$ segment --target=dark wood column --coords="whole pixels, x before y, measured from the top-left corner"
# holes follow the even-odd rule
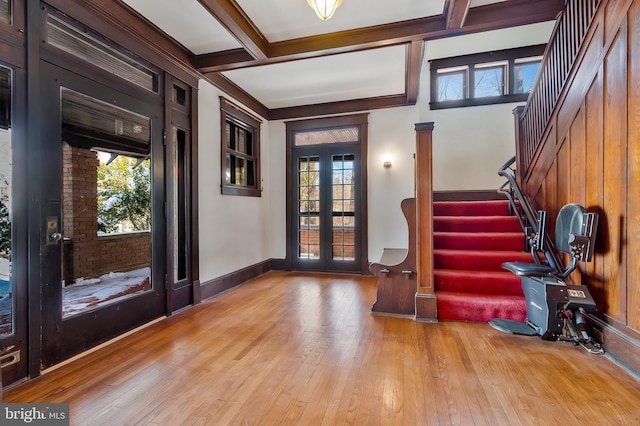
[[[416,200],[417,232],[417,270],[418,274],[416,298],[416,306],[415,319],[423,321],[437,321],[437,308],[433,282],[433,223],[432,194],[433,190],[432,181],[432,134],[434,127],[433,122],[415,124],[416,138]]]

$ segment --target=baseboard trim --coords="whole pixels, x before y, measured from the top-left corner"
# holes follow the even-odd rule
[[[432,197],[433,201],[477,201],[500,200],[506,200],[505,196],[496,190],[452,190],[450,191],[433,191]]]
[[[251,279],[259,276],[271,270],[271,259],[269,259],[217,278],[205,282],[200,285],[200,300],[206,300],[243,283]]]
[[[271,270],[280,271],[286,271],[291,269],[287,266],[287,260],[285,259],[277,259],[271,258],[270,263]]]
[[[600,341],[605,349],[607,357],[627,371],[636,378],[640,377],[640,341],[629,335],[610,324],[595,316],[589,314],[589,319],[593,322],[594,328],[598,334],[594,333],[594,337]]]
[[[420,322],[438,322],[437,313],[437,300],[435,294],[422,294],[416,293],[415,298],[415,315],[414,320]]]

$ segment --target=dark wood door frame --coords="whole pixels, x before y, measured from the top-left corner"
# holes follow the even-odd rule
[[[295,165],[294,148],[294,137],[297,132],[329,129],[334,128],[359,126],[360,136],[359,147],[360,167],[360,187],[358,196],[360,201],[360,207],[357,219],[360,223],[361,229],[359,242],[360,250],[360,259],[356,259],[359,264],[359,273],[368,274],[368,237],[367,206],[367,184],[368,120],[368,113],[361,114],[313,119],[286,122],[286,186],[287,190],[286,205],[286,256],[284,264],[287,270],[294,270],[294,260],[295,252],[292,241],[296,232],[293,225],[293,197],[291,193],[296,177],[294,171]]]

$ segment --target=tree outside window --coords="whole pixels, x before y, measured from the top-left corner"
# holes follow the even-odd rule
[[[108,234],[124,232],[147,231],[151,229],[151,202],[150,163],[148,159],[141,161],[135,158],[119,155],[114,158],[109,154],[100,152],[98,156],[101,160],[98,169],[98,233]]]

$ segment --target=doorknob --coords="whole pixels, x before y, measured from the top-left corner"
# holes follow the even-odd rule
[[[57,216],[48,216],[47,219],[47,225],[46,223],[47,230],[46,232],[47,238],[46,245],[54,245],[58,243],[62,238],[62,236],[58,228],[58,220]]]

